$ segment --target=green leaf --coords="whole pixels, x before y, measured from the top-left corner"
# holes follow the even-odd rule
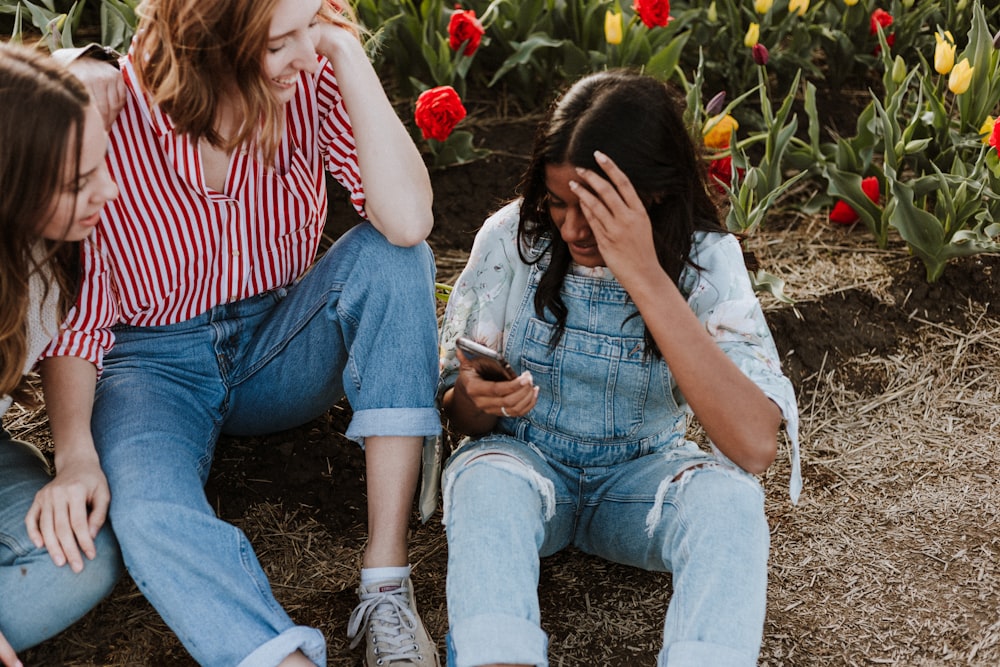
[[[756,273],[752,272],[748,272],[752,286],[755,292],[764,292],[769,293],[782,302],[788,304],[795,304],[794,300],[787,296],[784,292],[785,281],[782,279],[763,270],[758,270]]]
[[[491,79],[487,86],[491,87],[505,75],[513,69],[527,65],[531,62],[537,50],[542,49],[560,47],[565,41],[553,39],[544,34],[530,35],[527,40],[519,43],[513,43],[515,50],[504,62]]]

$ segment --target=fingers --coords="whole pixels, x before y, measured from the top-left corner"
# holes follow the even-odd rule
[[[105,123],[105,129],[110,129],[125,102],[127,91],[119,69],[106,62],[86,57],[77,59],[69,65],[69,69],[87,88],[93,102],[100,112]]]
[[[83,555],[92,560],[96,555],[96,548],[93,539],[96,534],[91,522],[86,490],[81,487],[55,489],[51,483],[38,492],[26,516],[25,521],[29,536],[37,548],[46,548],[54,564],[59,567],[68,563],[73,572],[80,573],[84,566]],[[106,503],[101,510],[102,517],[96,527],[100,527],[106,515]]]
[[[589,169],[576,168],[581,180],[590,190],[578,187],[574,189],[583,204],[597,215],[600,216],[604,210],[616,217],[624,214],[630,210],[645,209],[629,178],[608,156],[599,151],[594,151],[595,160],[604,172],[604,176]]]
[[[483,381],[486,385],[484,394],[480,394],[476,403],[478,408],[482,411],[495,416],[510,417],[518,417],[528,413],[534,406],[537,399],[539,388],[533,384],[533,379],[529,371],[526,371],[513,380],[505,382],[495,382]]]

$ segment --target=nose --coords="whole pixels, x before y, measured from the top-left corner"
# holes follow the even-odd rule
[[[102,206],[106,203],[113,200],[118,197],[119,191],[117,185],[110,175],[106,164],[100,169],[99,176],[99,186],[95,189],[94,194],[95,203],[99,202]]]
[[[590,227],[579,205],[576,205],[567,207],[566,216],[560,229],[560,233],[564,241],[571,243],[589,240],[591,233]]]

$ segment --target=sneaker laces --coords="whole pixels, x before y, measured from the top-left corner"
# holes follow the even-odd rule
[[[354,639],[350,645],[352,649],[358,646],[365,634],[362,629],[367,626],[378,665],[398,660],[411,661],[421,660],[416,639],[418,624],[417,618],[409,606],[406,596],[406,587],[402,586],[386,591],[363,592],[360,596],[361,602],[353,611],[348,623],[348,637]]]

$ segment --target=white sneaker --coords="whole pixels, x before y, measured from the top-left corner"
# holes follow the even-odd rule
[[[361,602],[353,611],[348,626],[348,637],[353,639],[350,648],[355,648],[366,636],[366,667],[397,666],[439,667],[439,659],[436,647],[423,625],[416,608],[411,581],[409,577],[405,579],[392,579],[376,582],[368,586],[360,585],[358,591]]]

